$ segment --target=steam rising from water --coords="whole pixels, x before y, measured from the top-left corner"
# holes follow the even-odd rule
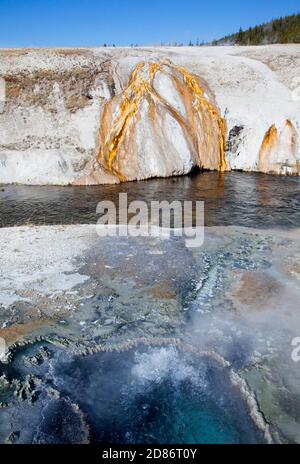
[[[136,363],[132,369],[132,374],[138,384],[144,385],[146,386],[152,383],[158,384],[169,379],[173,383],[179,383],[187,380],[193,384],[205,389],[207,385],[206,380],[206,368],[201,369],[197,369],[193,366],[186,363],[175,347],[170,346],[158,349],[154,349],[147,353],[137,353],[135,357]]]

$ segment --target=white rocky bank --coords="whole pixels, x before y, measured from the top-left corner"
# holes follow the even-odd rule
[[[93,49],[10,50],[0,50],[0,72],[2,92],[5,81],[5,102],[0,102],[0,183],[46,184],[103,183],[188,173],[194,165],[210,169],[218,169],[217,156],[218,144],[214,139],[208,148],[208,136],[217,137],[216,121],[200,121],[191,116],[195,103],[182,86],[174,86],[175,72],[168,75],[162,70],[153,84],[153,91],[144,93],[138,101],[139,107],[135,108],[135,100],[129,106],[132,118],[125,136],[122,132],[122,104],[127,97],[126,91],[130,77],[139,63],[159,63],[167,59],[176,67],[182,67],[197,77],[205,99],[204,119],[214,104],[226,122],[226,168],[282,174],[300,174],[300,45],[274,45],[255,47],[199,47],[116,49],[105,48]],[[99,155],[106,142],[115,144],[111,152]],[[134,83],[133,89],[137,94],[141,90]],[[125,147],[136,147],[130,151]]]

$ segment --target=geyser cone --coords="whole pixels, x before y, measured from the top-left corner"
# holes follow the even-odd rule
[[[107,172],[114,175],[120,181],[125,181],[155,177],[164,177],[189,173],[194,166],[202,168],[222,171],[226,169],[225,148],[226,126],[215,103],[213,95],[205,82],[182,67],[177,67],[169,62],[142,62],[137,65],[132,74],[128,85],[123,92],[106,103],[102,110],[99,137],[99,151],[96,162],[92,168],[92,177],[97,177],[97,170],[103,168]]]

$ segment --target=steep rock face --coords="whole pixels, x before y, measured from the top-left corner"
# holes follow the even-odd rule
[[[280,174],[299,174],[300,146],[299,140],[300,132],[299,78],[300,46],[287,45],[259,47],[214,47],[111,49],[0,50],[0,179],[0,183],[45,184],[80,184],[109,183],[160,176],[169,176],[187,173],[195,166],[211,169],[233,169]],[[6,88],[5,97],[3,102],[3,80]]]
[[[300,174],[300,160],[297,159],[297,153],[298,149],[297,142],[297,133],[291,121],[286,120],[283,126],[279,131],[275,125],[272,125],[267,132],[263,140],[259,155],[259,171],[264,173],[285,174]]]
[[[78,178],[77,183],[97,183],[99,178],[99,169],[107,171],[121,181],[186,174],[195,166],[206,169],[225,170],[227,166],[225,155],[226,126],[215,103],[213,95],[205,82],[182,67],[176,67],[169,61],[161,62],[142,62],[137,65],[130,78],[128,85],[121,94],[116,96],[104,105],[100,120],[99,143],[100,147],[96,159],[99,164],[93,162],[89,175]]]

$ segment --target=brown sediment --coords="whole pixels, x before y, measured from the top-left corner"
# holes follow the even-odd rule
[[[21,324],[14,324],[8,327],[0,329],[0,335],[5,341],[7,347],[22,340],[25,336],[32,335],[36,331],[42,327],[47,326],[53,325],[55,321],[48,319],[43,320],[35,320]]]
[[[272,125],[268,130],[265,135],[260,149],[259,156],[259,171],[264,172],[268,172],[270,168],[270,160],[272,153],[273,149],[274,150],[278,143],[278,131],[275,125]]]
[[[223,171],[227,169],[227,163],[225,158],[226,124],[215,104],[213,97],[206,83],[197,76],[190,73],[182,66],[177,67],[167,60],[160,62],[142,62],[138,64],[132,73],[128,85],[121,95],[114,97],[104,105],[101,116],[99,135],[99,144],[100,148],[96,158],[100,166],[118,178],[120,182],[139,178],[138,165],[140,148],[137,142],[137,125],[141,118],[142,104],[148,104],[146,124],[150,124],[152,137],[158,147],[162,157],[167,156],[165,152],[168,147],[164,138],[163,128],[161,123],[164,114],[169,114],[181,128],[195,164],[202,168],[212,169]],[[167,101],[155,88],[155,78],[160,72],[169,78],[173,83],[185,109],[185,115],[182,114]],[[172,165],[168,168],[172,173]],[[153,154],[149,153],[149,158]]]
[[[273,300],[276,300],[283,290],[283,285],[275,278],[265,272],[251,271],[243,271],[234,274],[238,279],[231,291],[227,293],[228,297],[232,300],[236,309],[242,310],[262,311],[267,307],[267,303]]]
[[[145,291],[150,294],[153,298],[162,299],[176,299],[177,296],[175,290],[171,288],[170,287],[167,283],[168,282],[162,282],[158,284]]]

